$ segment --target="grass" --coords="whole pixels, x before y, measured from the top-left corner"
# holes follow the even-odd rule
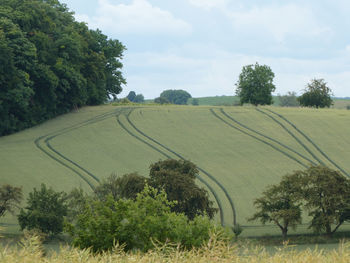
[[[82,187],[89,192],[103,179],[116,171],[119,175],[136,171],[142,175],[147,175],[150,164],[159,160],[168,158],[188,159],[198,165],[200,172],[197,182],[207,189],[221,211],[216,220],[221,221],[226,225],[231,226],[236,222],[244,226],[243,236],[280,235],[280,230],[273,226],[261,226],[257,223],[247,222],[247,218],[254,213],[253,200],[258,197],[267,185],[277,183],[282,176],[297,169],[303,169],[311,162],[316,163],[323,162],[333,168],[341,169],[346,173],[350,173],[350,137],[350,111],[337,109],[317,109],[260,107],[190,106],[137,106],[133,105],[119,106],[106,105],[97,107],[88,107],[57,118],[35,127],[10,136],[0,137],[0,152],[1,182],[23,187],[25,197],[35,187],[40,187],[40,183],[45,183],[57,190],[69,191],[74,187]],[[16,218],[9,215],[0,221],[9,233],[18,233]],[[310,233],[303,225],[290,234]],[[344,225],[340,230],[350,230],[350,225]],[[304,225],[309,221],[305,215]]]
[[[117,245],[113,251],[100,254],[93,254],[88,250],[81,250],[65,246],[61,247],[60,251],[49,251],[43,247],[38,237],[28,237],[21,240],[21,247],[6,247],[0,246],[0,261],[4,263],[21,262],[34,262],[41,263],[55,262],[59,263],[68,262],[84,262],[89,263],[102,262],[170,262],[231,262],[242,262],[251,263],[255,262],[286,263],[291,262],[295,263],[300,262],[316,262],[320,263],[327,262],[349,262],[350,258],[350,243],[342,243],[332,248],[328,247],[321,249],[318,246],[311,250],[310,248],[301,250],[294,246],[270,247],[266,248],[252,244],[242,243],[228,244],[224,242],[218,242],[214,237],[200,248],[186,251],[180,250],[174,245],[168,244],[147,252],[143,253],[136,251],[125,253],[122,249],[122,247]]]

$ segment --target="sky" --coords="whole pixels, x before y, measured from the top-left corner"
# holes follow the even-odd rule
[[[275,74],[276,95],[294,91],[300,95],[311,80],[315,78],[324,78],[336,97],[350,97],[350,0],[199,0],[61,0],[75,15],[76,20],[86,22],[91,29],[99,29],[110,38],[120,40],[126,47],[123,60],[123,73],[128,82],[119,97],[124,97],[131,91],[143,94],[148,100],[157,97],[165,89],[182,89],[187,91],[194,97],[234,95],[237,81],[243,66],[257,63],[269,66]]]

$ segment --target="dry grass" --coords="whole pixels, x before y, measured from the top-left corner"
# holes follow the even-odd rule
[[[21,246],[17,248],[11,247],[4,247],[0,248],[0,262],[5,263],[21,262],[25,263],[29,262],[44,263],[59,263],[68,262],[73,263],[82,262],[90,263],[129,262],[199,262],[258,262],[262,263],[267,262],[273,263],[304,262],[312,263],[313,262],[336,262],[338,263],[350,261],[350,243],[341,244],[338,250],[327,251],[319,250],[306,250],[302,251],[292,250],[287,246],[277,251],[272,255],[268,253],[262,248],[248,248],[244,249],[221,242],[217,241],[214,237],[205,245],[201,248],[188,251],[182,251],[173,246],[162,246],[147,253],[136,252],[128,253],[123,252],[122,246],[116,246],[114,251],[99,255],[94,255],[88,250],[81,250],[67,247],[63,247],[59,253],[53,253],[49,255],[45,255],[39,237],[28,236],[21,242]]]

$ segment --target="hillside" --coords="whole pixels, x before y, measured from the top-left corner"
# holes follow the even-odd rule
[[[150,164],[164,158],[188,159],[197,164],[200,170],[199,184],[207,188],[222,213],[216,217],[227,225],[237,222],[246,227],[245,235],[279,232],[274,227],[261,227],[256,223],[247,222],[247,218],[254,212],[253,203],[254,198],[258,197],[267,185],[278,182],[281,176],[296,169],[302,169],[310,163],[322,163],[342,171],[345,176],[350,175],[350,137],[350,111],[333,109],[309,109],[266,107],[163,106],[118,107],[109,105],[84,108],[78,111],[58,117],[43,124],[9,136],[0,137],[0,154],[1,182],[23,187],[25,196],[34,188],[44,182],[58,190],[68,191],[74,187],[80,186],[89,192],[101,180],[114,172],[120,175],[131,172],[147,175]],[[10,216],[1,219],[1,223],[16,229],[16,219]],[[304,231],[305,227],[298,230]]]

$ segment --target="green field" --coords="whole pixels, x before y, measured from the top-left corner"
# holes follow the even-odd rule
[[[278,234],[279,230],[272,226],[261,226],[257,223],[247,222],[247,218],[254,213],[253,200],[258,197],[266,186],[278,182],[283,175],[297,169],[302,169],[311,163],[317,164],[321,163],[342,171],[345,176],[350,175],[350,111],[338,109],[313,109],[266,107],[165,106],[121,107],[108,105],[95,107],[87,107],[10,136],[0,137],[0,152],[1,182],[23,187],[25,196],[35,187],[39,187],[43,182],[57,190],[69,191],[74,187],[80,186],[90,192],[101,180],[114,172],[120,175],[131,172],[136,172],[146,176],[151,163],[168,158],[189,159],[199,167],[200,173],[198,183],[207,188],[212,198],[221,210],[216,219],[230,226],[237,222],[245,227],[244,235]],[[17,231],[16,218],[7,216],[0,221],[10,231]],[[305,224],[298,228],[298,233],[309,233]],[[344,225],[343,229],[350,228]]]

